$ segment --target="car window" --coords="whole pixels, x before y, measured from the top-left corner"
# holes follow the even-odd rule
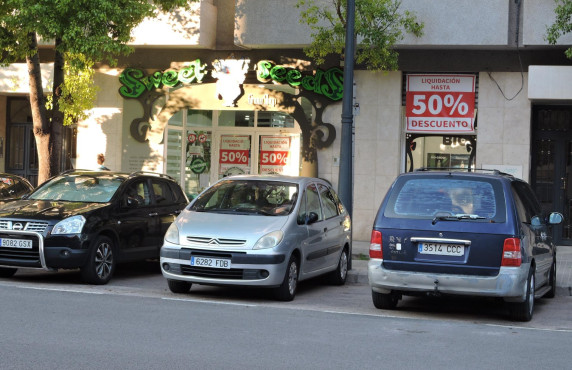
[[[170,187],[167,182],[153,179],[152,184],[155,201],[156,204],[161,205],[174,204],[174,196]]]
[[[318,221],[319,221],[324,219],[320,202],[319,196],[319,192],[315,184],[312,184],[307,187],[306,192],[307,195],[306,199],[307,203],[306,208],[307,213],[313,212],[318,215]]]
[[[336,204],[335,199],[330,189],[326,186],[322,184],[318,184],[318,188],[319,190],[323,208],[324,218],[327,219],[334,217],[338,215],[338,208]]]
[[[188,200],[184,194],[184,193],[181,188],[177,183],[173,182],[169,182],[170,187],[173,194],[175,204],[176,203],[184,203],[188,202]]]
[[[30,192],[30,188],[22,181],[16,178],[8,177],[0,177],[0,198],[16,197],[21,196]]]
[[[512,183],[513,194],[517,203],[517,209],[519,217],[522,222],[531,223],[534,216],[541,216],[541,207],[534,194],[528,186],[528,185],[522,182],[516,182],[516,181]],[[542,217],[539,217],[539,222],[542,222]]]
[[[141,206],[150,204],[150,196],[149,191],[146,180],[140,180],[134,182],[129,185],[126,191],[124,199],[124,204],[132,206]]]
[[[42,200],[54,200],[83,202],[93,202],[102,203],[109,202],[124,179],[111,175],[96,175],[71,173],[66,175],[59,176],[54,178],[40,187],[32,193],[29,199]]]
[[[446,176],[428,176],[424,177],[402,177],[393,188],[384,213],[386,217],[417,218],[432,218],[438,215],[474,215],[499,222],[503,222],[506,218],[503,192],[501,183],[498,181],[482,179],[459,179]]]
[[[275,181],[257,180],[235,180],[229,179],[216,184],[197,197],[190,209],[195,211],[210,212],[253,214],[276,216],[289,214],[294,208],[297,200],[298,190],[298,186],[293,183]]]

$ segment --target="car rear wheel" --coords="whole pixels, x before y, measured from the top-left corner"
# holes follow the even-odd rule
[[[554,260],[550,271],[549,279],[549,283],[551,287],[551,288],[545,295],[545,297],[550,298],[554,298],[556,294],[556,260]]]
[[[0,268],[0,277],[5,278],[12,277],[17,271],[17,269],[15,268]]]
[[[340,256],[338,264],[336,270],[330,273],[328,277],[328,281],[334,285],[344,285],[346,281],[347,277],[348,267],[348,251],[344,248]]]
[[[192,283],[187,282],[185,281],[173,280],[167,279],[168,286],[171,292],[179,294],[182,293],[187,293],[191,290]]]
[[[391,310],[395,309],[399,300],[399,295],[393,292],[389,293],[390,294],[384,293],[379,293],[372,290],[372,300],[375,307],[379,309],[386,309]]]
[[[282,301],[292,301],[294,298],[296,293],[298,280],[298,262],[295,256],[291,256],[286,271],[282,284],[274,290],[274,294],[276,299]]]
[[[534,269],[531,267],[527,281],[527,287],[525,300],[522,302],[513,302],[509,303],[509,311],[511,318],[515,321],[519,321],[526,322],[531,320],[533,315],[534,309],[535,280],[534,275]]]
[[[112,276],[115,270],[116,264],[114,252],[115,247],[112,240],[105,236],[99,236],[90,252],[87,264],[81,268],[81,272],[83,280],[90,284],[101,285],[108,283]]]

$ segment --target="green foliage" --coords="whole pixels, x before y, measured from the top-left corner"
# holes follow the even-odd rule
[[[60,85],[61,96],[58,102],[60,111],[64,113],[64,126],[71,125],[87,118],[88,112],[93,106],[99,88],[93,82],[94,71],[93,67],[93,63],[80,54],[74,55],[70,54],[66,54],[64,72],[65,76],[64,83]],[[50,93],[47,97],[46,106],[48,110],[53,110],[53,97]]]
[[[403,39],[405,31],[419,37],[423,34],[423,24],[418,23],[414,14],[408,11],[402,13],[398,10],[402,2],[398,0],[355,0],[355,22],[354,28],[356,37],[359,43],[356,47],[356,62],[365,65],[368,70],[395,70],[398,66],[398,53],[393,49],[393,45]],[[323,7],[317,4],[315,0],[299,0],[296,6],[301,9],[301,22],[309,25],[312,31],[312,43],[305,49],[305,53],[318,64],[324,63],[326,57],[332,54],[343,55],[345,44],[346,8],[346,0],[331,0],[333,6]]]
[[[547,27],[547,31],[545,38],[551,45],[555,45],[560,37],[572,31],[572,0],[555,0],[557,5],[555,9],[556,18],[553,24]],[[568,58],[572,58],[572,48],[568,48],[565,53]]]

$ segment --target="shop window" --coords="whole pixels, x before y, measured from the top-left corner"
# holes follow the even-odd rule
[[[257,127],[270,127],[293,128],[294,126],[294,118],[287,114],[280,112],[271,112],[260,111],[258,114],[257,123]]]
[[[218,119],[218,125],[224,127],[254,127],[254,111],[221,111]]]
[[[446,168],[475,169],[476,141],[476,135],[454,136],[426,135],[418,134],[407,134],[406,147],[406,172],[410,172],[419,168]]]

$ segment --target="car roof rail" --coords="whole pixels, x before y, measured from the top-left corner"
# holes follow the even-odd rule
[[[166,174],[149,171],[136,171],[129,174],[129,177],[133,177],[139,175],[145,175],[154,176],[168,179],[177,181],[173,178],[173,177]]]
[[[448,167],[421,167],[413,170],[417,172],[434,171],[445,171],[468,172],[482,172],[491,173],[495,175],[504,176],[515,177],[511,174],[507,173],[501,171],[497,169],[470,168]]]

